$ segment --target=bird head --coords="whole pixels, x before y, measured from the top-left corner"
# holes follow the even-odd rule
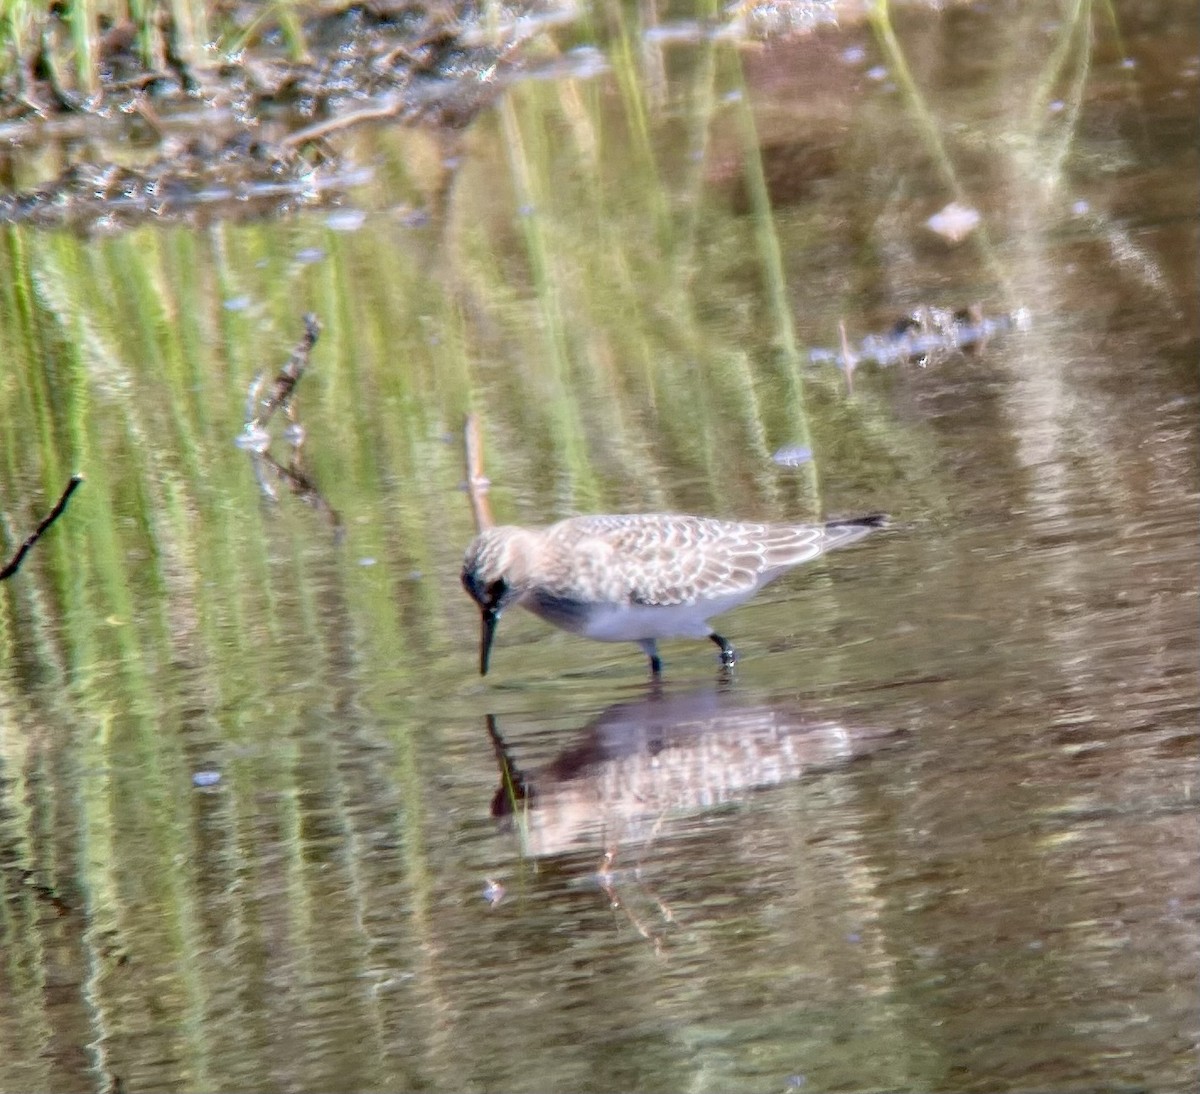
[[[522,595],[525,568],[521,548],[521,528],[496,527],[484,531],[473,540],[466,551],[461,576],[464,588],[480,608],[482,623],[480,651],[480,674],[487,675],[491,649],[500,615],[504,608]]]

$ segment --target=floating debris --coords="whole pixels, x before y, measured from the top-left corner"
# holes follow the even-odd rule
[[[694,44],[714,38],[717,28],[712,25],[692,20],[684,20],[657,25],[646,29],[642,33],[643,42],[648,45],[659,46],[678,44]]]
[[[343,209],[330,213],[326,218],[326,224],[331,230],[346,232],[356,231],[362,227],[366,220],[366,211],[355,209]]]
[[[779,448],[772,456],[773,463],[785,467],[798,467],[812,460],[812,451],[810,447],[798,445],[790,445]]]
[[[975,209],[952,201],[926,221],[926,226],[937,234],[955,243],[964,239],[977,228],[981,220],[981,214]]]
[[[743,43],[793,40],[811,35],[820,27],[837,25],[837,11],[833,0],[741,0],[726,7],[722,18],[704,19],[684,19],[660,23],[643,31],[642,38],[647,45],[663,46],[700,43],[709,41]]]
[[[217,785],[221,780],[221,775],[219,771],[211,770],[204,770],[193,773],[192,779],[193,785],[200,789],[209,788]]]
[[[500,903],[506,894],[506,890],[502,883],[495,879],[489,878],[486,880],[482,895],[489,905],[493,907]]]
[[[978,304],[956,310],[923,305],[895,322],[886,333],[868,335],[853,347],[845,333],[844,324],[840,325],[842,343],[839,348],[814,348],[809,354],[811,363],[833,365],[850,373],[865,360],[883,366],[911,363],[923,367],[940,363],[961,352],[980,352],[993,337],[1014,330],[1022,331],[1029,328],[1029,313],[1023,309],[994,317],[987,317]]]
[[[556,81],[565,79],[588,80],[607,73],[611,67],[601,51],[591,46],[579,46],[558,57],[532,65],[524,72],[528,79]]]
[[[766,41],[780,39],[789,40],[809,35],[821,27],[838,25],[837,6],[830,0],[743,0],[729,8],[732,16],[720,37]]]
[[[370,178],[369,170],[343,170],[333,166],[314,167],[293,151],[282,151],[244,140],[240,135],[221,146],[201,137],[180,148],[165,149],[163,156],[140,168],[88,163],[74,164],[34,190],[0,194],[0,223],[24,223],[43,228],[72,227],[91,234],[110,234],[148,221],[202,224],[208,219],[244,220],[284,214],[299,205],[314,206],[344,200],[345,192]]]

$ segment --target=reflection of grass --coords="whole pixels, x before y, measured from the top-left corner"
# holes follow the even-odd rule
[[[940,126],[933,115],[909,68],[904,50],[897,37],[891,19],[891,8],[887,0],[877,0],[869,7],[869,17],[891,72],[904,93],[920,133],[927,145],[933,162],[942,175],[949,192],[958,202],[969,202],[969,197],[959,181],[952,159],[943,143]]]
[[[202,57],[207,45],[233,29],[223,24],[221,6],[201,0],[170,0],[169,5],[149,0],[7,0],[0,8],[0,80],[7,78],[13,64],[30,61],[45,35],[49,61],[62,72],[74,70],[74,85],[83,92],[93,91],[99,82],[99,58],[97,50],[102,23],[128,28],[140,61],[153,70],[171,49],[186,59]],[[229,52],[242,48],[250,35],[266,26],[279,26],[295,57],[304,53],[303,36],[295,12],[304,5],[293,0],[272,0],[261,5],[256,18],[237,37],[222,44]],[[167,43],[167,14],[170,20],[171,43]]]
[[[656,111],[642,84],[631,31],[611,99],[596,85],[524,83],[470,131],[444,219],[425,229],[401,224],[392,190],[358,234],[336,233],[318,221],[154,231],[96,240],[8,229],[0,285],[0,336],[10,360],[0,391],[4,499],[53,493],[70,470],[88,475],[87,492],[6,596],[0,655],[4,702],[35,723],[46,693],[12,668],[38,666],[57,692],[44,748],[100,775],[64,774],[63,817],[51,833],[36,829],[48,790],[32,783],[21,838],[79,863],[90,921],[105,926],[133,970],[155,969],[157,998],[150,1001],[103,938],[88,937],[89,1005],[99,1030],[118,1020],[155,1029],[158,996],[180,1022],[155,1047],[162,1059],[185,1061],[190,1086],[242,1086],[218,1048],[280,979],[305,987],[327,981],[332,951],[360,978],[419,959],[436,970],[443,893],[426,830],[438,817],[422,762],[446,719],[457,719],[474,636],[457,582],[458,551],[471,534],[457,431],[467,408],[482,412],[499,519],[548,520],[572,511],[665,508],[777,518],[880,505],[869,493],[889,470],[899,478],[904,435],[868,393],[847,401],[839,377],[807,370],[793,315],[802,286],[790,283],[788,222],[771,207],[742,70],[709,45],[688,75],[683,118]],[[250,378],[278,367],[310,309],[326,326],[297,397],[309,472],[346,520],[346,542],[335,545],[323,518],[288,499],[266,504],[235,444]],[[743,217],[711,183],[708,140],[721,114],[731,120],[751,202]],[[356,147],[411,190],[408,152],[427,151],[427,136],[387,132]],[[866,449],[874,456],[854,498],[821,499],[817,466],[847,467]],[[429,974],[418,991],[442,1017],[430,1042],[453,1031],[457,1000]],[[811,443],[817,462],[799,474],[773,466],[768,453],[783,443]],[[360,1030],[388,1030],[388,996],[366,993],[353,1004]],[[405,877],[389,878],[371,842],[403,831]],[[250,966],[247,1000],[223,997],[220,979],[241,962]],[[223,774],[219,793],[198,797],[190,776],[210,766]],[[23,958],[38,964],[39,927],[19,927]],[[36,761],[2,739],[0,762],[20,767]]]
[[[904,93],[918,131],[926,145],[933,163],[943,178],[949,196],[970,209],[976,205],[960,181],[957,170],[942,138],[941,127],[930,111],[926,98],[914,78],[892,24],[888,0],[876,0],[869,8],[869,17],[891,72]],[[999,285],[1008,286],[1008,277],[989,239],[986,224],[982,223],[972,235],[984,261]]]
[[[261,4],[254,18],[229,39],[227,47],[232,54],[246,48],[268,29],[277,26],[288,48],[288,56],[297,61],[306,55],[307,47],[303,28],[299,14],[310,6],[301,0],[271,0]]]
[[[1047,192],[1057,190],[1062,181],[1066,162],[1078,131],[1091,62],[1094,31],[1090,0],[1075,0],[1066,19],[1056,50],[1046,64],[1030,102],[1029,128],[1035,146],[1029,152],[1036,162],[1036,169]],[[1055,125],[1049,148],[1042,138],[1048,128],[1049,108],[1051,97],[1069,71],[1070,87],[1063,100],[1063,115]]]
[[[478,379],[520,420],[520,436],[549,438],[552,458],[566,464],[529,469],[551,512],[628,505],[679,504],[722,509],[731,488],[751,477],[762,501],[776,496],[779,475],[765,461],[771,447],[787,442],[823,449],[803,404],[803,367],[779,237],[762,170],[747,95],[727,95],[740,81],[739,67],[724,73],[726,95],[714,94],[715,66],[699,65],[689,101],[704,115],[687,119],[688,132],[706,132],[728,98],[742,148],[751,206],[749,225],[730,233],[701,187],[704,175],[689,158],[686,171],[664,170],[663,132],[647,141],[645,105],[640,96],[622,96],[619,112],[549,84],[522,85],[502,109],[499,133],[479,126],[477,140],[493,141],[508,159],[510,192],[499,202],[474,179],[460,180],[452,218],[463,287],[501,326],[501,338],[517,367],[479,372]],[[682,463],[693,465],[713,489],[671,503],[658,469]],[[816,461],[800,473],[808,510],[818,510]],[[674,176],[683,179],[683,199],[663,206]],[[633,156],[606,156],[605,141],[635,148]],[[575,491],[588,480],[588,466],[603,477],[578,498]],[[623,91],[637,82],[619,75],[615,85]],[[528,342],[529,330],[542,331],[542,345]],[[505,258],[497,262],[496,239],[504,238]],[[715,252],[731,239],[737,253]],[[592,112],[582,121],[580,104]]]
[[[8,235],[13,276],[3,322],[6,339],[30,365],[25,403],[12,408],[10,419],[38,421],[40,474],[47,489],[90,460],[123,469],[95,488],[94,513],[134,515],[126,528],[114,523],[98,612],[125,620],[166,594],[194,597],[204,633],[249,634],[257,621],[276,634],[271,611],[253,594],[212,596],[188,571],[242,573],[248,590],[270,584],[256,544],[260,519],[233,515],[251,499],[244,462],[229,443],[238,430],[245,384],[292,340],[300,311],[312,307],[328,326],[299,403],[338,443],[310,446],[316,476],[338,484],[337,509],[382,517],[383,529],[351,520],[349,536],[394,573],[433,573],[444,556],[443,495],[461,476],[457,448],[436,438],[455,433],[469,406],[483,412],[500,519],[553,517],[567,512],[651,507],[779,517],[821,512],[818,469],[828,454],[863,444],[882,452],[889,427],[869,398],[846,403],[839,378],[807,370],[797,336],[780,227],[764,179],[750,102],[739,65],[720,63],[711,43],[701,51],[686,89],[685,141],[648,106],[632,47],[622,53],[616,109],[589,85],[530,83],[519,87],[470,134],[469,160],[457,179],[439,241],[378,222],[378,232],[315,235],[328,257],[309,267],[292,260],[288,233],[259,229],[135,233],[90,248],[67,236]],[[706,186],[703,138],[722,111],[731,118],[748,183],[749,215],[738,220]],[[437,641],[441,585],[419,582],[398,591]],[[773,467],[768,453],[784,443],[812,446],[817,459],[799,473]],[[121,556],[145,556],[136,591],[120,595]],[[56,354],[68,386],[31,366]],[[17,452],[10,437],[8,459],[15,472],[34,449]]]
[[[99,82],[101,58],[98,49],[103,24],[127,29],[139,60],[150,70],[158,69],[169,53],[194,62],[204,58],[211,42],[230,57],[259,42],[268,32],[277,28],[291,60],[301,60],[308,54],[303,22],[304,15],[321,9],[309,0],[268,0],[255,6],[253,17],[238,25],[228,19],[234,7],[200,0],[172,0],[168,5],[152,0],[7,0],[0,8],[0,80],[6,79],[18,61],[29,62],[44,36],[48,60],[60,73],[75,72],[71,86],[83,93],[95,92]]]
[[[1035,200],[1043,200],[1059,189],[1078,130],[1090,68],[1093,27],[1091,0],[1073,0],[1064,17],[1052,52],[1037,71],[1014,131],[994,133],[988,138],[1000,148],[1009,143],[1020,150],[1014,160],[1041,189]],[[891,74],[903,93],[915,127],[946,187],[947,197],[973,208],[980,204],[961,182],[953,154],[943,137],[943,126],[931,110],[927,96],[913,76],[892,21],[893,5],[886,0],[877,0],[869,7],[869,18]],[[971,237],[987,269],[1014,308],[1011,276],[991,239],[986,220]],[[1035,24],[1046,17],[1042,9],[1034,7],[1014,25],[1011,39],[997,43],[997,48],[1013,50],[1012,72],[1020,72],[1031,55],[1029,39]],[[1070,79],[1060,112],[1053,116],[1048,107],[1066,76]],[[1023,83],[1014,80],[1010,94],[1023,94]]]
[[[812,446],[811,432],[804,407],[800,356],[783,265],[780,243],[770,202],[753,115],[740,70],[737,81],[739,88],[735,107],[742,144],[742,156],[758,250],[777,340],[788,383],[789,416],[794,424],[794,440],[808,449]],[[816,459],[805,464],[806,484],[815,498],[820,490]]]

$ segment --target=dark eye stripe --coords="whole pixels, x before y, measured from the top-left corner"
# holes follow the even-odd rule
[[[483,604],[485,596],[484,591],[473,571],[464,570],[461,575],[462,584],[470,596],[478,603]]]

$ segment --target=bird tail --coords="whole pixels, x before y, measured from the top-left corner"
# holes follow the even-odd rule
[[[873,513],[860,517],[835,520],[825,522],[825,528],[830,529],[844,527],[862,527],[868,530],[887,527],[890,523],[890,515],[883,513]]]
[[[874,530],[887,527],[890,523],[889,515],[882,513],[874,513],[860,517],[835,520],[826,522],[824,526],[826,533],[826,540],[823,546],[826,551],[849,545],[863,538]]]

